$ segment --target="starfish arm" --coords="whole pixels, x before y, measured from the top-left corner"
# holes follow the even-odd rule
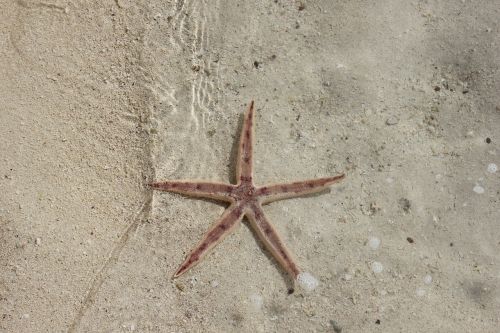
[[[246,212],[246,214],[252,226],[266,247],[271,253],[282,267],[292,276],[295,281],[300,272],[290,253],[282,241],[277,232],[265,216],[260,203],[256,203],[251,206],[251,209]]]
[[[264,204],[274,201],[284,199],[296,197],[323,191],[331,185],[343,179],[346,175],[342,174],[334,177],[321,178],[295,182],[286,184],[278,184],[261,187],[256,190],[256,195],[261,197],[261,202]]]
[[[242,219],[243,213],[242,207],[238,205],[231,205],[224,213],[220,219],[209,229],[195,248],[191,252],[176,272],[173,277],[174,278],[178,277],[197,264],[208,254],[210,250],[223,240],[234,228],[238,222]]]
[[[251,101],[248,109],[244,116],[244,120],[240,140],[238,155],[237,166],[237,182],[239,183],[243,181],[251,181],[253,176],[253,133],[254,111],[254,103],[255,102]]]
[[[164,181],[154,182],[149,185],[156,190],[172,192],[190,196],[215,199],[232,202],[233,200],[230,194],[236,186],[229,184],[219,183],[199,181],[178,180],[180,181]]]

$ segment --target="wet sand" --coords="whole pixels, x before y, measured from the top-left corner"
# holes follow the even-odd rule
[[[497,332],[500,322],[500,170],[500,56],[500,5],[492,1],[478,3],[470,1],[362,2],[209,1],[139,2],[119,0],[98,4],[83,2],[2,2],[0,49],[0,157],[0,332]],[[297,287],[291,295],[286,275],[244,222],[196,267],[176,280],[170,279],[187,254],[226,207],[210,201],[190,199],[176,194],[152,192],[146,183],[162,179],[199,179],[233,182],[237,144],[243,113],[251,99],[256,103],[255,180],[261,184],[329,176],[344,172],[348,177],[326,193],[273,203],[263,208],[302,268],[320,281],[318,287],[310,293]]]

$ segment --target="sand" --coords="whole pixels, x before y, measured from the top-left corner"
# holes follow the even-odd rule
[[[108,1],[102,3],[18,0],[1,2],[0,28],[0,332],[497,332],[500,325],[500,92],[500,4],[495,1],[262,1]],[[156,179],[204,179],[228,182],[234,178],[236,144],[243,112],[251,99],[256,101],[256,182],[260,184],[334,175],[346,171],[347,178],[324,194],[273,203],[264,209],[299,263],[319,283],[312,292],[298,288],[290,295],[286,276],[245,223],[216,248],[202,263],[178,279],[170,279],[184,257],[225,208],[218,204],[167,193],[153,193],[145,184]]]

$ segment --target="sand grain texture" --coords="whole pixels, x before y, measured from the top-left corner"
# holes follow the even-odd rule
[[[10,332],[339,332],[497,332],[500,309],[500,180],[496,165],[500,165],[500,47],[499,4],[494,1],[352,1],[287,2],[283,1],[172,1],[46,2],[18,0],[0,2],[0,249],[0,331]],[[212,202],[153,192],[145,185],[154,179],[192,179],[232,180],[242,113],[250,100],[256,101],[255,173],[257,184],[321,177],[347,172],[348,177],[327,194],[273,203],[264,209],[303,269],[321,282],[314,292],[288,295],[285,275],[246,225],[236,230],[194,269],[174,282],[170,278],[185,256],[225,208]]]

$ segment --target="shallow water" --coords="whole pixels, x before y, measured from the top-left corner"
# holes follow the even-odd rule
[[[219,1],[131,2],[121,0],[99,5],[78,2],[58,5],[19,2],[5,6],[2,23],[5,29],[0,67],[7,84],[0,86],[1,175],[0,228],[0,330],[22,332],[52,331],[271,332],[495,332],[499,326],[500,298],[499,156],[500,102],[498,3],[426,1],[352,2]],[[246,221],[197,266],[176,280],[170,279],[186,255],[226,207],[211,201],[190,199],[175,194],[152,192],[145,184],[159,179],[201,179],[234,183],[237,144],[243,113],[251,99],[256,102],[255,181],[262,184],[329,176],[345,172],[348,177],[326,193],[273,203],[263,208],[304,271],[309,272],[304,284],[310,291],[294,285],[254,235]]]

